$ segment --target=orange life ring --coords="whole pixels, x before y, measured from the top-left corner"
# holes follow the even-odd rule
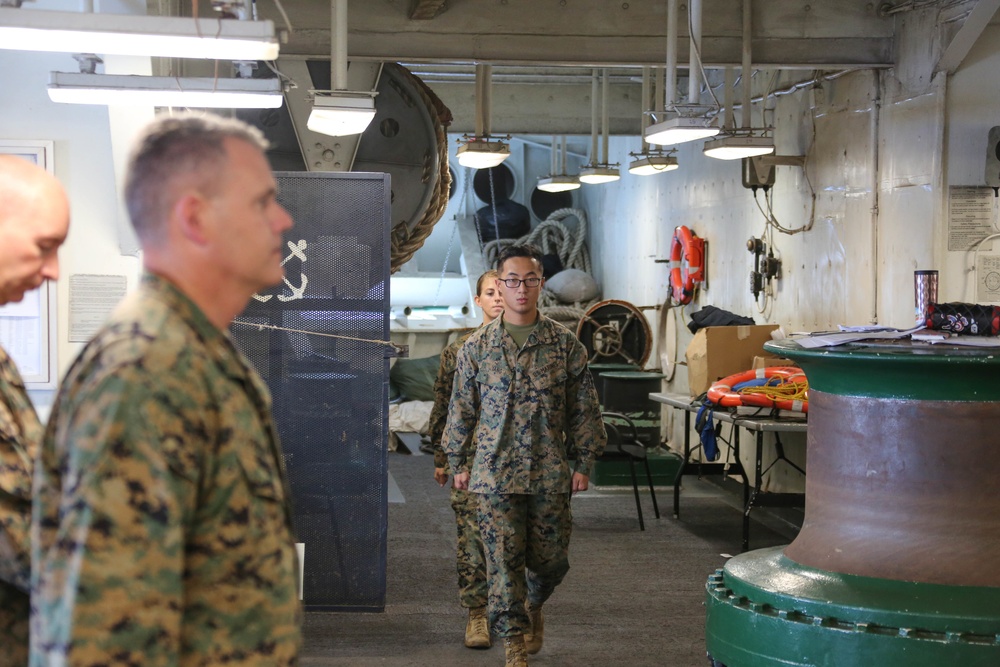
[[[694,284],[704,282],[704,239],[700,238],[685,226],[677,226],[671,243],[670,258],[670,281],[672,297],[679,304],[689,304],[694,294]]]
[[[808,400],[786,400],[759,393],[742,393],[732,390],[736,385],[753,380],[777,378],[780,384],[805,381],[805,376],[802,370],[796,367],[769,367],[738,373],[721,379],[712,384],[707,393],[707,397],[711,402],[724,407],[749,406],[780,409],[808,413]]]

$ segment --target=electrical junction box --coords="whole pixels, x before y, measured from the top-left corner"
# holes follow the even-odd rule
[[[775,184],[775,164],[761,159],[758,157],[742,158],[742,182],[744,187],[748,189],[762,187],[769,188]]]

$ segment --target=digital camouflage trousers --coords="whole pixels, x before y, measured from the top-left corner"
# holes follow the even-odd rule
[[[489,589],[489,603],[491,624],[498,636],[505,637],[524,633],[531,628],[525,608],[526,599],[537,607],[548,599],[569,570],[568,549],[572,526],[569,493],[541,495],[503,494],[480,494],[479,517],[480,530],[487,556]]]
[[[488,601],[488,593],[486,560],[478,522],[479,503],[477,494],[452,488],[451,493],[451,504],[455,514],[457,530],[457,546],[456,561],[460,602],[463,607],[470,609],[484,607]]]

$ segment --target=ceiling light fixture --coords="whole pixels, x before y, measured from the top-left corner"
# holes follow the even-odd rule
[[[705,143],[703,150],[704,155],[717,159],[732,160],[770,154],[775,151],[773,139],[765,136],[755,136],[737,131],[723,136]]]
[[[347,42],[347,0],[333,0],[331,7],[331,91],[313,91],[313,107],[307,121],[307,128],[311,131],[331,136],[345,136],[364,133],[376,114],[373,91],[356,92],[347,90],[347,71],[348,65]]]
[[[682,106],[676,102],[676,76],[677,0],[668,0],[667,13],[667,84],[665,88],[665,111],[678,115],[647,127],[643,134],[646,143],[660,145],[673,145],[707,138],[717,135],[720,130],[715,120],[704,115],[710,108],[700,104],[700,81],[696,73],[701,70],[700,44],[701,40],[701,0],[690,0],[688,10],[690,40],[688,103]]]
[[[608,163],[609,137],[609,121],[607,100],[608,96],[609,78],[608,69],[600,70],[601,82],[601,110],[603,161],[598,159],[597,120],[598,108],[598,80],[599,70],[593,70],[592,81],[592,136],[591,163],[584,166],[579,175],[580,182],[587,184],[602,184],[619,180],[620,176],[619,163],[612,164]]]
[[[641,153],[630,153],[631,157],[635,158],[629,165],[628,170],[631,175],[645,176],[657,174],[678,169],[680,165],[675,155],[676,149],[666,152],[659,149],[652,149],[643,138]],[[654,93],[651,73],[652,68],[644,65],[642,75],[642,99],[643,107],[650,103],[651,98],[655,100],[662,100],[663,97]],[[644,111],[640,120],[643,130],[648,126],[650,114]],[[656,111],[662,111],[661,102],[655,102]]]
[[[580,182],[587,184],[602,184],[616,181],[620,179],[620,171],[617,164],[610,166],[588,166],[581,170],[579,178]]]
[[[275,60],[280,52],[273,21],[128,15],[38,10],[0,7],[0,49],[192,58],[228,60]]]
[[[578,176],[571,176],[566,173],[566,165],[567,149],[566,136],[561,136],[561,150],[557,150],[557,138],[553,137],[551,149],[551,174],[539,179],[536,188],[542,191],[553,193],[568,191],[580,188],[581,184]],[[561,163],[557,166],[557,156],[561,156]]]
[[[315,91],[313,106],[307,121],[307,128],[312,131],[331,136],[344,136],[363,133],[376,115],[373,96],[369,93],[353,93],[345,91]]]
[[[714,120],[701,117],[677,117],[655,124],[648,127],[644,136],[647,143],[659,145],[672,145],[713,137],[721,131],[715,124]]]
[[[52,101],[62,103],[109,105],[140,105],[162,107],[220,108],[279,108],[283,100],[280,81],[275,79],[152,77],[146,76],[51,72],[48,94]]]
[[[510,154],[509,147],[501,140],[491,141],[487,138],[465,137],[463,142],[459,146],[457,150],[457,158],[460,165],[476,169],[491,168],[500,165]]]
[[[492,66],[485,64],[477,64],[475,72],[475,136],[464,135],[457,150],[457,158],[460,165],[476,169],[491,168],[499,165],[511,154],[508,146],[499,138],[491,137],[491,88]]]
[[[574,190],[581,188],[581,181],[577,176],[559,175],[547,176],[539,179],[537,183],[537,189],[545,192],[554,193]]]
[[[767,135],[769,128],[752,129],[751,69],[752,65],[751,46],[752,39],[751,0],[743,0],[742,59],[741,84],[742,98],[741,113],[742,127],[736,130],[733,109],[732,91],[735,87],[734,67],[725,68],[725,106],[724,131],[718,138],[705,143],[703,153],[707,156],[718,159],[733,160],[772,154],[775,150],[773,138]]]
[[[652,151],[644,154],[629,154],[638,159],[631,162],[628,169],[630,174],[644,176],[657,174],[675,170],[679,168],[679,164],[677,158],[671,154]]]

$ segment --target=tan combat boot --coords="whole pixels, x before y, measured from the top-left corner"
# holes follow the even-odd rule
[[[469,609],[469,616],[465,634],[464,645],[469,648],[487,648],[491,647],[491,639],[489,629],[487,607],[482,607]]]
[[[506,637],[504,641],[505,647],[505,656],[506,658],[505,667],[528,667],[527,654],[524,637],[523,635],[513,635],[515,636]]]
[[[526,610],[528,614],[531,630],[524,635],[526,649],[528,654],[536,654],[541,650],[543,643],[544,623],[544,619],[541,606],[536,607],[532,607],[530,603],[526,603]]]

